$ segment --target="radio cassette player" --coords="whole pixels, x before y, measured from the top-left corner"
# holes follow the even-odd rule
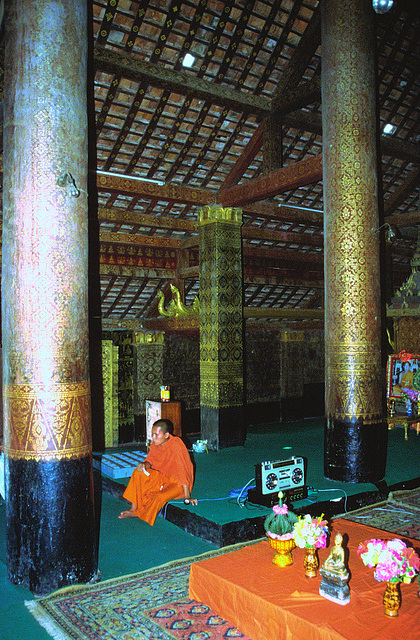
[[[277,493],[281,490],[286,492],[290,489],[297,489],[305,485],[305,459],[302,457],[293,457],[291,459],[279,461],[266,461],[255,465],[255,474],[256,490],[263,495],[273,494],[273,492]]]

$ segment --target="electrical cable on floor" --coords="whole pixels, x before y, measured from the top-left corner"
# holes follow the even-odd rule
[[[344,513],[348,513],[347,510],[347,504],[348,496],[346,492],[342,489],[336,488],[338,489],[313,489],[313,493],[316,495],[317,493],[324,492],[332,492],[341,491],[344,495],[345,498],[344,503]],[[339,498],[331,499],[331,501],[339,501],[343,498],[341,497]]]
[[[228,496],[216,498],[205,498],[197,499],[197,503],[219,501],[227,500],[235,498],[235,502],[240,508],[244,507],[247,500],[247,494],[243,497],[242,497],[245,491],[254,480],[252,477],[243,487],[239,489],[235,489],[230,491]],[[182,499],[178,500],[168,501],[163,509],[164,518],[166,516],[166,509],[168,504],[178,504],[184,500]]]
[[[230,495],[234,493],[239,491],[236,501],[239,507],[242,508],[245,506],[245,503],[247,500],[248,491],[246,494],[241,503],[241,500],[242,496],[251,483],[255,481],[253,476],[240,490],[235,490],[230,492]],[[236,496],[231,496],[234,497]]]

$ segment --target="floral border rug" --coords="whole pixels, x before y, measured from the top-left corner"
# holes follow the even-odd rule
[[[236,628],[218,616],[208,606],[188,599],[189,572],[191,563],[205,558],[225,554],[261,540],[256,540],[246,543],[241,543],[206,553],[196,557],[178,560],[143,572],[111,579],[94,585],[81,585],[65,588],[46,596],[24,603],[48,634],[56,640],[228,640],[232,639],[251,640]]]
[[[412,490],[399,491],[390,493],[387,500],[376,504],[367,506],[363,508],[337,516],[344,519],[348,519],[356,522],[368,524],[373,527],[384,530],[402,537],[408,537],[413,539],[420,540],[420,519],[419,515],[420,507],[420,487]]]

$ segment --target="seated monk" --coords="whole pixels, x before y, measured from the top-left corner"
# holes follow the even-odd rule
[[[130,509],[119,514],[118,518],[138,517],[153,526],[157,515],[160,510],[168,501],[180,498],[187,500],[192,504],[197,504],[197,499],[191,499],[191,492],[193,484],[193,466],[188,451],[181,439],[170,434],[172,423],[166,419],[159,419],[152,425],[152,441],[149,452],[145,460],[134,469],[128,485],[122,496],[132,503]]]

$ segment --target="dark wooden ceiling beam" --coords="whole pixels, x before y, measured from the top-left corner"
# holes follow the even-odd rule
[[[175,217],[155,216],[120,208],[106,208],[102,207],[98,209],[98,216],[99,222],[111,222],[128,225],[167,229],[189,233],[197,232],[197,222],[194,220]],[[287,222],[291,222],[322,227],[323,225],[323,212],[319,210],[309,209],[281,204],[280,206],[274,204],[258,203],[249,204],[245,203],[242,208],[244,214],[254,217]],[[188,247],[188,240],[185,240],[185,246]]]
[[[293,262],[297,264],[303,263],[317,265],[323,265],[323,253],[321,252],[310,251],[304,252],[291,249],[278,249],[263,247],[251,247],[246,244],[243,248],[243,257],[255,257],[274,260],[278,265],[280,261],[285,262]]]
[[[299,85],[315,53],[321,42],[321,25],[320,10],[315,10],[311,19],[300,39],[297,47],[288,61],[273,95],[271,113],[265,117],[263,124],[263,172],[267,174],[283,167],[282,122],[281,114],[307,105],[314,101],[320,101],[320,81],[316,82],[316,87],[311,86],[308,96],[306,82],[301,94]]]
[[[153,86],[185,96],[207,101],[213,104],[221,105],[240,113],[252,113],[258,116],[262,117],[271,111],[271,100],[266,98],[233,89],[229,87],[215,84],[201,79],[194,75],[181,71],[173,71],[162,65],[146,62],[132,56],[128,53],[113,50],[96,44],[94,50],[94,65],[100,71],[114,75],[121,75],[127,79],[140,83],[146,82]]]
[[[408,196],[418,187],[420,180],[420,167],[416,167],[409,175],[405,181],[397,188],[391,196],[386,199],[384,206],[384,210],[385,216],[389,216],[395,212],[399,205],[403,203]]]
[[[380,135],[380,147],[383,154],[403,160],[407,160],[414,163],[420,163],[420,146],[401,139],[394,138],[387,134]],[[282,120],[283,124],[289,127],[322,136],[322,118],[320,114],[312,112],[292,112],[283,116]]]
[[[222,190],[238,183],[249,166],[262,148],[263,136],[263,127],[261,123],[245,147],[244,150],[235,163],[227,176],[221,186]]]
[[[264,152],[271,155],[275,152],[271,150],[267,140],[271,135],[270,131],[266,131],[266,135],[264,136],[264,129],[270,129],[270,120],[277,119],[280,115],[299,107],[309,104],[320,99],[319,81],[304,83],[301,96],[295,87],[301,79],[312,57],[321,42],[320,12],[316,11],[300,40],[299,44],[284,70],[280,83],[276,89],[271,104],[270,114],[267,114],[268,120],[265,126],[262,122],[256,130],[247,146],[235,164],[221,188],[226,188],[239,182],[246,170],[262,147],[264,138],[266,139],[265,145],[268,149]],[[265,163],[268,169],[277,165],[268,158]]]
[[[385,217],[385,222],[389,224],[398,228],[407,226],[418,225],[420,224],[420,210],[410,212],[393,214]]]
[[[321,43],[321,14],[319,8],[314,11],[310,21],[300,38],[299,43],[285,67],[280,81],[274,92],[272,103],[272,112],[277,111],[277,105],[282,99],[282,93],[296,87],[301,80],[313,56]]]
[[[274,229],[249,227],[242,226],[241,231],[243,240],[261,240],[262,242],[269,241],[279,243],[292,244],[306,246],[323,247],[323,236],[320,234],[290,232],[288,231],[278,231]],[[182,248],[187,249],[197,247],[199,243],[198,234],[189,238],[182,243]]]
[[[293,189],[302,186],[322,180],[322,154],[316,156],[312,156],[288,166],[277,170],[267,175],[250,180],[243,184],[236,185],[220,191],[219,190],[218,199],[223,206],[235,206],[239,207],[244,204],[265,199]]]
[[[289,232],[290,231],[279,231],[272,229],[260,228],[252,228],[242,227],[242,238],[245,240],[255,240],[268,241],[289,244],[318,247],[323,247],[323,236],[320,234]]]

